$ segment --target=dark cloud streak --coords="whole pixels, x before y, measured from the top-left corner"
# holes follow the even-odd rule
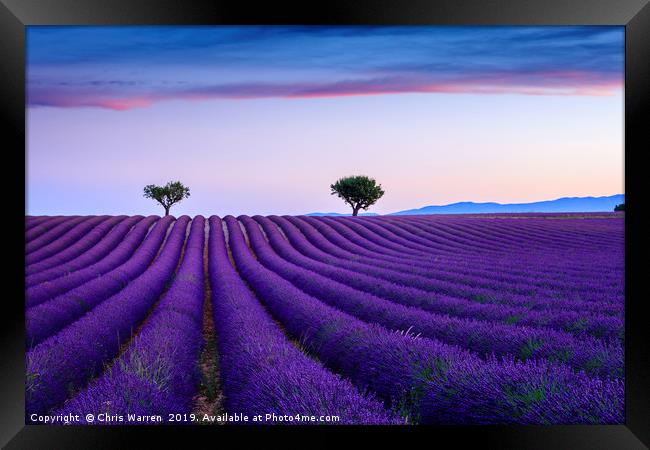
[[[286,27],[223,27],[29,27],[27,37],[28,63],[28,105],[62,107],[90,106],[121,110],[146,106],[159,101],[174,99],[253,98],[290,98],[407,93],[510,93],[540,95],[604,95],[623,88],[623,29],[619,27],[345,27]]]

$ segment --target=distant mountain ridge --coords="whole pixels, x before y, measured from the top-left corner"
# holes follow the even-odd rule
[[[331,212],[327,213],[319,212],[316,212],[312,213],[304,214],[307,216],[350,216],[353,214],[349,213],[339,213]],[[378,216],[381,214],[373,213],[360,213],[359,216]]]
[[[493,202],[480,203],[468,202],[462,202],[438,206],[434,205],[392,213],[392,215],[440,214],[508,213],[557,212],[611,212],[617,204],[624,203],[624,194],[599,197],[565,197],[553,200],[525,203],[502,204]]]
[[[419,208],[400,211],[389,214],[390,215],[452,214],[506,213],[529,213],[538,212],[543,213],[596,212],[613,212],[615,206],[626,201],[623,193],[610,196],[592,197],[565,197],[551,200],[527,203],[518,203],[502,204],[494,202],[477,203],[473,202],[461,202],[444,205],[432,205]],[[331,213],[311,213],[307,216],[348,216],[351,214]],[[379,215],[374,213],[366,213],[365,215]]]

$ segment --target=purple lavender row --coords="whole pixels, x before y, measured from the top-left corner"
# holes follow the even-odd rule
[[[463,254],[451,256],[441,253],[435,255],[429,254],[427,255],[401,247],[393,248],[394,244],[384,238],[384,242],[377,242],[376,238],[369,232],[364,233],[353,229],[338,221],[332,221],[320,220],[310,217],[300,217],[300,219],[305,221],[316,228],[330,240],[338,245],[342,243],[341,241],[348,241],[347,245],[351,245],[355,246],[355,251],[361,254],[372,257],[372,253],[380,255],[384,255],[403,260],[407,258],[411,261],[425,267],[434,267],[439,266],[444,262],[446,265],[450,259],[456,261],[460,264],[468,265],[468,259],[475,259],[476,255],[469,257]]]
[[[492,321],[500,321],[510,325],[515,324],[536,327],[550,327],[562,331],[566,331],[578,336],[591,335],[598,338],[614,341],[623,339],[623,320],[619,317],[615,317],[597,314],[586,316],[573,310],[548,312],[540,311],[533,311],[527,308],[495,304],[486,304],[444,294],[427,292],[422,289],[417,289],[421,283],[425,283],[421,277],[409,277],[410,283],[399,288],[399,295],[395,290],[391,293],[384,291],[381,295],[395,302],[442,314],[449,314],[453,316]],[[386,269],[378,269],[372,273],[392,282],[393,273]],[[379,293],[380,286],[375,283],[368,283],[367,288],[370,292]],[[404,283],[404,275],[399,273],[399,280]],[[365,268],[366,273],[370,273],[371,269]]]
[[[596,378],[541,360],[519,362],[509,359],[499,361],[493,358],[485,361],[470,353],[437,341],[392,333],[380,326],[366,323],[333,308],[306,294],[256,261],[247,247],[238,222],[229,215],[225,219],[228,226],[231,250],[239,272],[291,335],[299,339],[303,346],[331,369],[347,377],[360,389],[369,389],[381,397],[389,408],[397,409],[412,422],[428,424],[462,424],[517,423],[522,424],[623,423],[624,384],[621,380]]]
[[[148,233],[150,226],[159,220],[159,216],[151,216],[143,220],[137,216],[119,225],[89,251],[80,257],[69,263],[60,265],[39,273],[27,277],[26,303],[27,307],[32,307],[52,299],[110,271],[127,261]],[[132,230],[128,232],[135,221],[139,221]],[[124,234],[126,237],[123,241]]]
[[[86,425],[85,417],[86,413],[117,415],[137,414],[142,415],[160,415],[167,421],[168,414],[192,413],[192,397],[196,392],[199,379],[198,361],[201,349],[204,290],[203,251],[205,236],[205,218],[197,215],[192,221],[181,264],[169,288],[125,351],[107,370],[55,413],[60,414],[78,414]]]
[[[33,285],[33,282],[30,283],[30,276],[67,262],[81,255],[96,244],[110,233],[112,229],[127,220],[127,216],[114,216],[96,226],[81,239],[71,245],[66,245],[65,249],[55,254],[36,263],[34,263],[25,268],[27,285]],[[143,216],[134,216],[141,220]]]
[[[85,237],[86,234],[101,223],[110,219],[110,216],[97,216],[81,222],[74,226],[67,232],[53,241],[37,250],[25,256],[25,264],[28,266],[39,262],[56,254],[69,247],[76,242]]]
[[[387,248],[384,244],[392,246],[392,242],[384,238],[383,245],[376,242],[379,236],[366,230],[368,232],[360,234],[340,222],[334,221],[316,220],[310,217],[304,217],[302,219],[315,226],[329,238],[327,239],[332,239],[332,234],[323,231],[323,226],[328,226],[344,237],[347,240],[352,242],[356,251],[366,255],[366,251],[364,248],[380,254],[384,254],[401,259],[407,258],[426,267],[439,266],[444,262],[446,266],[449,262],[446,258],[442,260],[440,255],[436,256],[431,255],[427,256],[417,253],[414,254],[403,249],[399,250]],[[486,260],[491,268],[498,267],[503,271],[521,273],[522,271],[523,258],[518,258],[519,264],[509,263],[505,265],[503,260],[496,261],[492,258]],[[469,258],[466,255],[461,257],[459,263],[468,266],[476,263],[476,255]],[[548,273],[548,266],[544,265],[544,270],[538,270],[534,272],[541,274]],[[527,272],[531,271],[531,266],[524,266]],[[507,258],[512,258],[509,254]],[[360,247],[362,243],[364,247]]]
[[[47,220],[51,217],[49,216],[39,216],[25,215],[25,219],[26,227],[33,226],[43,221]]]
[[[404,220],[387,220],[387,225],[390,225],[400,230],[408,231],[419,238],[419,242],[425,245],[441,245],[448,244],[451,250],[455,249],[460,250],[470,255],[475,253],[474,248],[478,246],[489,251],[504,251],[502,250],[515,251],[521,248],[515,243],[500,237],[487,236],[487,233],[482,236],[471,235],[464,226],[459,229],[454,229],[455,222],[450,221],[444,222],[429,223],[426,221],[418,221],[416,218],[408,221]],[[412,236],[405,236],[408,240]],[[392,232],[395,228],[390,228]]]
[[[376,243],[383,245],[387,242],[391,243],[391,248],[401,252],[403,250],[420,253],[426,255],[432,252],[439,252],[440,241],[431,241],[439,237],[434,235],[429,236],[431,239],[416,235],[411,228],[409,232],[404,229],[409,229],[409,224],[397,226],[387,221],[374,221],[368,220],[353,222],[342,219],[336,221],[349,227],[366,237],[372,237]],[[475,255],[483,252],[494,255],[499,255],[511,253],[512,249],[489,241],[474,239],[471,243],[450,245],[449,250],[464,254]]]
[[[490,253],[484,253],[477,255],[476,252],[460,255],[447,254],[443,256],[447,259],[455,258],[461,262],[470,259],[474,260],[479,256],[487,261],[492,261],[492,264],[497,263],[505,270],[516,273],[521,272],[523,263],[535,263],[539,259],[538,252],[531,252],[525,247],[523,252],[518,252],[515,259],[512,252],[504,254],[498,255]],[[556,252],[545,253],[546,258],[544,267],[534,271],[537,275],[545,278],[554,277],[577,279],[593,278],[593,267],[589,266],[587,271],[570,267],[557,261],[558,260]],[[426,240],[433,240],[442,238],[447,239],[456,239],[467,229],[467,225],[449,231],[447,235],[443,235],[442,230],[438,229],[434,235],[429,235]],[[468,240],[469,245],[475,244],[477,240],[488,239],[486,236],[481,236],[477,235]],[[532,268],[529,267],[524,269],[529,273]],[[392,237],[392,233],[387,236],[390,240]],[[570,265],[575,265],[574,261],[570,261]]]
[[[489,245],[497,247],[492,253],[496,254],[505,250],[509,252],[529,252],[534,251],[535,255],[550,255],[556,258],[561,254],[567,254],[567,245],[556,245],[557,248],[551,248],[547,245],[543,246],[529,239],[524,239],[514,242],[514,239],[503,239],[504,242],[499,242],[501,239],[486,235],[481,237],[477,236],[468,243],[461,244],[468,247],[467,253],[475,257],[476,253],[474,248],[480,245]],[[433,233],[423,228],[415,225],[416,221],[412,221],[408,223],[400,223],[396,224],[389,220],[371,220],[365,221],[361,224],[372,224],[383,228],[390,232],[390,236],[394,235],[398,235],[405,241],[411,242],[415,246],[421,246],[424,248],[435,246],[434,242],[440,239],[441,232],[440,227],[437,233]],[[578,249],[577,256],[582,256],[592,252],[586,252],[587,249],[583,246]],[[449,234],[455,236],[457,240],[461,230],[449,231]],[[468,225],[462,224],[462,229],[467,229]]]
[[[31,229],[55,217],[61,217],[59,216],[26,216],[25,221],[25,229],[26,231]]]
[[[479,255],[475,254],[464,255],[460,262],[464,259],[466,264],[470,261],[476,261],[477,257],[491,263],[493,268],[497,264],[501,268],[509,273],[521,273],[523,267],[528,272],[533,272],[545,278],[566,278],[576,280],[592,279],[597,270],[600,276],[606,275],[599,270],[589,267],[588,273],[583,270],[575,272],[566,264],[575,265],[575,258],[558,261],[558,253],[544,254],[544,263],[543,267],[535,267],[539,260],[542,253],[525,250],[514,253],[514,252],[499,256],[494,254],[483,254]],[[607,262],[610,266],[612,262]],[[476,237],[475,240],[481,238]],[[620,279],[620,277],[614,279]]]
[[[437,223],[436,233],[423,237],[419,237],[420,243],[437,239],[443,234],[443,228],[449,227],[445,239],[457,241],[461,239],[462,234],[467,232],[467,228],[471,227],[463,222],[462,226],[455,227],[447,223]],[[471,255],[475,255],[476,251],[471,248],[476,246],[480,243],[493,240],[493,238],[486,234],[485,230],[481,229],[477,235],[472,235],[470,239],[465,239],[469,247],[467,252]],[[397,227],[391,228],[391,232],[387,236],[385,231],[378,234],[388,238],[390,241],[394,240],[394,233],[402,234],[402,238],[406,237],[411,239],[415,239],[412,234],[407,233],[401,228],[407,228],[411,225],[406,223],[405,227]],[[388,221],[367,220],[355,222],[356,224],[368,227],[368,224],[372,222],[376,226],[378,225],[383,228],[390,227]],[[545,250],[536,249],[535,254],[543,254],[557,257],[557,249]],[[584,249],[579,249],[580,251],[576,254],[579,256],[584,254]],[[530,241],[522,241],[526,246],[530,247]],[[426,253],[427,249],[423,247],[419,249]],[[592,271],[594,266],[588,265],[588,269]],[[410,248],[414,248],[418,245],[413,243]],[[526,252],[526,248],[523,249],[519,248],[519,252],[523,251]],[[378,229],[374,228],[372,232],[377,233]],[[340,221],[348,224],[351,222],[342,220]],[[498,251],[491,252],[496,255]]]
[[[519,278],[513,278],[510,269],[506,272],[494,271],[495,263],[488,264],[478,261],[475,257],[469,260],[472,265],[468,264],[468,258],[464,258],[460,263],[451,262],[447,260],[441,261],[436,266],[423,264],[403,254],[397,256],[370,250],[358,244],[366,242],[360,237],[354,240],[351,236],[345,234],[345,230],[340,234],[329,226],[318,221],[310,221],[290,216],[282,217],[296,226],[315,244],[314,236],[321,235],[324,239],[315,238],[321,242],[328,244],[327,248],[319,247],[331,254],[340,257],[345,253],[344,257],[349,256],[353,259],[384,267],[391,268],[409,273],[415,273],[429,277],[438,278],[439,273],[455,274],[460,273],[478,277],[488,280],[502,280],[507,283],[512,283],[513,280],[524,281],[536,286],[547,287],[550,282],[553,287],[561,286],[562,281],[545,281],[546,279],[537,274],[514,275]],[[568,289],[576,289],[568,285]],[[480,269],[484,266],[490,269]]]
[[[393,233],[389,233],[385,230],[374,223],[370,224],[365,221],[360,221],[354,222],[341,220],[338,218],[322,217],[317,219],[329,225],[338,230],[344,227],[349,229],[369,242],[373,244],[375,248],[389,250],[396,254],[402,254],[406,253],[422,259],[431,259],[441,254],[439,248],[427,247],[410,242],[402,237]],[[472,254],[483,251],[497,252],[503,252],[504,250],[483,249],[478,245]],[[445,250],[442,254],[451,251],[461,253],[458,248],[454,249]],[[364,222],[362,225],[358,222]]]
[[[419,254],[424,257],[431,256],[432,250],[418,244],[410,243],[403,238],[399,237],[396,233],[405,233],[398,228],[391,233],[387,233],[382,227],[368,220],[363,220],[353,221],[346,218],[320,218],[328,222],[336,222],[344,225],[352,229],[370,241],[385,247],[401,252],[405,251],[410,253]],[[494,251],[488,254],[500,256],[499,255],[509,256],[510,252],[498,251]],[[557,252],[552,252],[551,255],[557,258]],[[549,264],[545,270],[550,270],[551,266]],[[590,270],[594,270],[593,265],[589,265]],[[591,259],[588,264],[594,264]],[[475,250],[472,255],[477,253]]]
[[[30,227],[26,231],[25,241],[27,242],[38,237],[43,234],[50,229],[64,221],[80,216],[45,216],[45,220],[41,221],[37,225]]]
[[[522,225],[524,224],[511,220],[494,223],[495,228],[506,231],[504,227],[512,226],[512,233],[517,235],[525,233],[535,239],[560,241],[566,243],[578,242],[582,243],[611,244],[617,244],[622,242],[623,221],[609,221],[607,225],[615,225],[608,227],[598,227],[603,222],[584,219],[574,220],[567,220],[560,225],[547,220],[541,221],[537,219],[532,219],[530,224]]]
[[[590,233],[587,240],[585,233],[589,230],[583,229],[581,234],[570,238],[566,235],[567,228],[571,226],[565,222],[560,223],[551,228],[535,229],[535,219],[528,219],[523,227],[519,221],[509,220],[495,222],[488,220],[477,219],[473,221],[462,221],[452,220],[438,223],[439,228],[446,226],[449,231],[459,228],[463,230],[465,235],[469,233],[476,236],[484,236],[493,241],[497,241],[504,245],[509,245],[513,246],[519,243],[524,243],[528,245],[536,245],[543,249],[551,247],[562,249],[588,243],[610,244],[617,241],[617,237],[613,235],[605,237],[599,234]],[[425,221],[413,220],[413,224],[432,225]]]
[[[549,252],[534,251],[526,246],[526,241],[524,241],[522,250],[507,256],[499,261],[494,261],[502,268],[510,272],[513,266],[512,262],[516,261],[521,268],[541,263],[539,272],[543,273],[553,271],[559,271],[564,278],[570,273],[584,280],[606,280],[622,292],[621,282],[623,278],[621,271],[617,269],[617,265],[623,267],[623,258],[622,247],[610,246],[604,251],[600,250],[596,251],[590,248],[576,248],[569,250],[562,250],[556,249]],[[455,230],[456,234],[460,234],[459,230]],[[477,236],[474,240],[483,238]],[[577,268],[582,265],[582,269]],[[468,227],[463,225],[464,229]]]
[[[40,237],[54,228],[68,221],[74,220],[80,218],[80,216],[55,216],[50,218],[46,221],[26,231],[25,240],[26,243],[29,243]]]
[[[444,223],[467,227],[479,234],[486,231],[495,232],[504,237],[515,239],[529,237],[548,241],[548,238],[556,238],[568,243],[572,242],[581,241],[587,236],[603,243],[615,243],[621,241],[623,229],[623,220],[574,219],[558,221],[541,220],[533,218],[528,219],[524,222],[507,218],[500,220],[481,220],[451,219],[447,221],[436,221],[421,217],[415,217],[409,221],[431,225]],[[390,218],[397,220],[399,218]]]
[[[334,252],[335,256],[325,252],[329,243],[323,236],[306,228],[302,230],[305,236],[288,220],[274,216],[270,217],[281,229],[298,251],[312,259],[338,267],[342,265],[351,270],[385,279],[390,274],[389,280],[403,286],[414,287],[427,291],[438,292],[482,303],[492,303],[519,306],[533,310],[578,309],[595,313],[603,313],[609,315],[623,315],[622,304],[612,303],[608,297],[599,296],[599,303],[573,299],[565,299],[566,294],[561,298],[542,297],[538,291],[525,290],[525,284],[517,285],[525,295],[520,294],[506,284],[500,284],[469,276],[455,276],[453,272],[441,271],[435,274],[435,279],[429,276],[428,270],[419,270],[417,266],[411,266],[413,275],[408,274],[408,264],[383,263],[365,258],[355,258],[352,253]],[[255,216],[256,221],[264,220],[259,216]],[[403,270],[394,270],[399,266]]]
[[[48,301],[27,309],[25,313],[25,329],[26,345],[30,347],[38,344],[48,337],[56,333],[66,326],[70,324],[108,298],[128,286],[134,279],[142,274],[156,257],[164,241],[169,225],[174,219],[168,216],[159,221],[138,250],[122,265],[71,290]]]
[[[417,266],[410,266],[400,263],[401,271],[396,271],[396,263],[383,263],[362,258],[354,258],[351,252],[344,256],[341,262],[341,256],[335,257],[324,252],[322,248],[328,248],[326,239],[316,233],[312,238],[312,244],[308,243],[291,222],[277,216],[271,218],[279,225],[292,242],[297,241],[301,253],[325,263],[336,265],[346,264],[348,268],[367,274],[382,277],[388,271],[394,275],[393,281],[406,286],[414,286],[427,291],[440,292],[485,303],[494,303],[525,307],[537,310],[575,308],[591,312],[619,315],[623,314],[623,308],[618,304],[609,302],[603,303],[604,297],[598,296],[598,302],[569,299],[547,298],[541,297],[539,291],[533,291],[523,283],[515,285],[491,282],[476,277],[455,275],[454,273],[442,270],[435,273],[435,279],[431,277],[431,270],[419,270]],[[408,275],[409,267],[414,275]],[[525,292],[524,296],[518,292]],[[402,282],[397,281],[401,278]]]
[[[365,276],[371,273],[380,277],[385,277],[380,269],[370,267],[375,270],[368,270],[369,266],[357,265],[353,262],[343,261],[339,259],[329,257],[315,248],[287,221],[276,217],[274,221],[281,225],[284,234],[299,252],[312,258],[311,260],[299,257],[297,251],[292,255],[282,254],[285,259],[289,259],[301,267],[316,271],[331,278],[364,291],[370,291],[377,295],[389,299],[398,299],[402,297],[409,297],[409,293],[405,291],[401,294],[392,286],[392,292],[389,284],[376,283],[378,280]],[[257,215],[254,219],[263,224],[265,230],[272,240],[274,228],[267,219]],[[348,275],[344,276],[338,271],[341,266],[355,271],[353,272],[346,271]],[[318,265],[315,260],[329,263],[330,266]],[[278,243],[285,241],[278,234],[276,238]],[[407,286],[414,284],[407,281],[399,284]],[[380,286],[387,287],[384,291]],[[571,302],[566,307],[572,307]],[[265,220],[268,226],[264,226]]]
[[[541,221],[537,219],[530,219],[524,224],[516,220],[507,219],[502,221],[489,222],[490,229],[501,233],[506,236],[515,237],[519,237],[540,242],[555,244],[560,243],[569,245],[582,244],[612,244],[621,242],[620,233],[612,234],[616,227],[610,227],[607,233],[602,233],[589,226],[593,223],[583,219],[573,220],[566,220],[562,222],[552,222],[547,220]],[[610,220],[609,224],[617,224]]]
[[[40,249],[61,236],[80,223],[94,219],[95,216],[81,216],[71,218],[57,225],[41,235],[41,236],[26,243],[25,249],[26,255],[28,255]]]
[[[485,227],[483,223],[472,223],[468,224],[461,224],[457,227],[458,231],[473,232],[478,239],[501,239],[523,248],[536,247],[541,249],[536,251],[541,254],[550,255],[556,254],[569,256],[579,263],[572,270],[579,272],[592,272],[600,266],[604,268],[611,266],[611,260],[594,261],[586,258],[590,255],[609,254],[610,252],[621,253],[622,247],[622,241],[617,243],[599,243],[592,239],[588,240],[582,239],[580,243],[576,238],[571,242],[551,236],[544,239],[534,235],[526,235],[526,228],[521,228],[507,231],[507,228]],[[613,236],[622,236],[621,232],[612,231]],[[558,262],[560,267],[566,259]],[[558,228],[554,231],[559,232],[562,228]]]
[[[188,216],[182,216],[176,221],[161,253],[154,263],[142,274],[118,293],[107,299],[78,320],[55,335],[51,336],[26,354],[27,373],[26,400],[26,414],[46,414],[53,408],[59,405],[74,392],[82,388],[95,376],[100,373],[104,364],[117,356],[121,346],[130,339],[134,329],[145,317],[165,288],[166,283],[173,274],[178,262],[185,239],[187,226],[190,220]],[[161,219],[161,223],[168,224],[167,220]]]
[[[436,235],[442,234],[446,229],[448,239],[461,240],[467,241],[470,245],[474,242],[483,240],[494,241],[499,239],[507,243],[511,243],[515,242],[526,247],[531,246],[532,242],[529,238],[521,237],[521,233],[512,235],[512,231],[503,231],[504,236],[500,238],[498,232],[496,234],[494,229],[483,221],[479,224],[475,224],[469,220],[462,222],[437,222],[433,232]],[[556,254],[558,250],[565,252],[567,251],[566,244],[565,246],[545,251],[541,250],[535,251],[538,253],[544,253],[552,256]],[[575,268],[572,270],[585,271],[593,271],[593,266],[590,259],[586,265],[581,268]],[[585,246],[577,249],[571,249],[578,251],[573,256],[585,254]],[[413,225],[418,224],[417,219],[410,222]],[[606,248],[612,248],[611,245]]]
[[[376,281],[362,274],[318,263],[297,253],[268,219],[257,216],[275,252],[270,248],[257,223],[248,217],[243,216],[238,219],[244,224],[252,247],[260,262],[267,268],[278,274],[306,293],[366,322],[379,324],[391,329],[411,329],[413,333],[469,349],[485,357],[493,353],[499,356],[512,356],[519,359],[541,358],[565,363],[578,370],[584,370],[593,375],[621,378],[623,370],[623,347],[619,344],[606,344],[596,339],[575,339],[569,334],[553,330],[517,327],[468,319],[461,319],[429,313],[418,308],[405,306],[367,293],[368,286],[375,286]],[[387,292],[391,286],[387,283],[378,282]]]
[[[352,242],[345,239],[326,227],[317,230],[310,224],[295,217],[287,216],[280,218],[276,216],[269,216],[273,220],[287,220],[297,227],[314,244],[318,243],[319,248],[335,257],[339,257],[408,273],[418,274],[426,277],[450,281],[459,277],[466,277],[478,285],[491,285],[498,286],[502,290],[511,290],[516,289],[517,293],[533,295],[539,293],[543,295],[568,297],[587,300],[592,300],[593,296],[600,294],[609,295],[613,298],[617,298],[623,294],[607,288],[583,280],[564,283],[553,281],[552,286],[548,286],[549,281],[540,280],[540,277],[529,274],[525,276],[494,271],[494,264],[486,265],[491,270],[486,269],[482,270],[478,267],[467,268],[456,264],[446,262],[440,267],[422,267],[414,261],[403,256],[399,258],[370,252]],[[470,260],[476,265],[483,266],[482,262],[474,258]]]
[[[375,281],[366,283],[366,289],[371,292],[397,302],[419,307],[436,312],[469,317],[473,314],[478,314],[477,318],[485,320],[502,320],[508,323],[517,323],[532,326],[549,326],[559,330],[569,331],[578,335],[591,334],[596,337],[610,339],[621,339],[623,324],[622,318],[596,312],[588,314],[578,313],[574,309],[555,311],[538,311],[529,309],[534,305],[534,299],[530,300],[530,306],[526,307],[495,303],[483,303],[479,301],[487,295],[493,295],[490,291],[464,286],[449,282],[438,281],[381,268],[351,262],[347,262],[347,267],[352,268],[357,272],[378,277],[395,284],[390,290],[381,290],[381,285]],[[499,297],[506,297],[503,293]],[[613,308],[614,313],[618,310]]]
[[[476,253],[476,246],[482,243],[491,241],[489,237],[481,229],[482,235],[472,235],[467,238],[460,238],[467,230],[467,225],[455,228],[445,223],[436,223],[436,230],[417,236],[421,243],[425,242],[429,246],[436,248],[447,244],[445,255],[450,257],[457,253],[457,258],[461,257],[459,245],[468,247],[462,256],[466,258],[466,254],[475,257]],[[376,234],[384,238],[378,243],[383,244],[390,242],[395,251],[420,251],[420,257],[426,258],[431,251],[431,248],[422,247],[415,243],[410,243],[411,247],[405,247],[391,242],[395,241],[395,232],[403,235],[397,239],[402,239],[407,238],[414,239],[414,233],[407,233],[401,228],[408,228],[417,221],[414,220],[404,226],[394,227],[389,230],[381,229],[389,226],[390,220],[362,220],[354,222],[339,219],[329,221],[355,227],[357,233],[365,232],[365,235],[381,239]],[[483,256],[504,257],[503,253],[489,252]],[[376,226],[371,230],[366,229],[369,223]],[[550,255],[556,255],[556,252],[551,252]],[[382,225],[377,228],[378,224]]]
[[[233,268],[228,257],[221,220],[214,215],[210,218],[209,273],[212,292],[213,316],[218,339],[221,379],[225,395],[225,407],[228,412],[255,415],[263,413],[274,413],[279,416],[296,414],[320,416],[330,414],[339,416],[342,424],[389,424],[402,422],[385,411],[382,404],[370,396],[360,394],[351,383],[330,372],[290,343],[282,331],[260,304]]]
[[[442,235],[446,239],[459,240],[459,236],[471,226],[463,223],[456,228],[448,222],[439,224],[435,233],[416,226],[417,221],[413,220],[408,223],[395,224],[391,219],[387,220],[368,220],[358,223],[367,227],[374,226],[385,229],[383,236],[393,240],[393,235],[399,235],[401,239],[400,243],[409,246],[405,242],[411,243],[409,248],[417,248],[424,251],[429,247],[437,245],[433,242],[439,241]],[[482,235],[474,235],[470,240],[464,240],[462,245],[468,247],[468,253],[473,256],[477,253],[473,248],[482,245],[498,246],[498,250],[493,251],[494,254],[501,253],[507,249],[506,255],[510,253],[524,252],[536,256],[551,256],[557,260],[559,255],[565,255],[576,251],[575,244],[571,250],[566,244],[555,244],[551,246],[537,243],[528,239],[516,243],[513,239],[501,238],[489,235],[485,230],[481,229]],[[577,255],[571,255],[573,258],[572,262],[576,263],[576,256],[580,259],[585,257],[585,247],[577,249]],[[447,226],[451,229],[443,232],[443,226]],[[391,232],[387,237],[386,231]],[[377,233],[376,227],[373,232]]]
[[[475,255],[478,249],[490,252],[502,252],[508,249],[509,245],[504,246],[502,243],[485,240],[475,240],[470,241],[458,238],[458,236],[445,230],[440,230],[436,233],[414,220],[404,221],[406,220],[398,221],[394,219],[387,218],[386,220],[380,221],[373,221],[374,225],[384,226],[389,230],[395,233],[403,240],[408,240],[434,250]]]

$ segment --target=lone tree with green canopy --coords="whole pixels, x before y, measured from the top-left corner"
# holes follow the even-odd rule
[[[352,176],[341,178],[331,185],[331,195],[336,195],[344,200],[344,202],[352,207],[352,215],[357,216],[360,209],[366,210],[385,194],[382,188],[374,179],[364,175],[358,176]]]
[[[165,216],[169,215],[169,211],[171,206],[190,196],[190,189],[178,181],[173,182],[169,182],[164,186],[159,186],[151,184],[144,187],[144,197],[154,199],[164,207],[165,211]]]

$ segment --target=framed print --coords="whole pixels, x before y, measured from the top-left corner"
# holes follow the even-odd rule
[[[641,154],[647,146],[649,7],[646,2],[503,2],[497,7],[477,1],[326,3],[317,8],[247,7],[230,2],[47,2],[2,0],[3,109],[10,136],[10,190],[16,190],[7,219],[9,294],[3,344],[3,443],[7,448],[130,447],[134,438],[183,442],[221,439],[316,439],[324,446],[357,435],[401,444],[417,437],[491,448],[643,448],[649,444],[647,331],[642,294]]]

